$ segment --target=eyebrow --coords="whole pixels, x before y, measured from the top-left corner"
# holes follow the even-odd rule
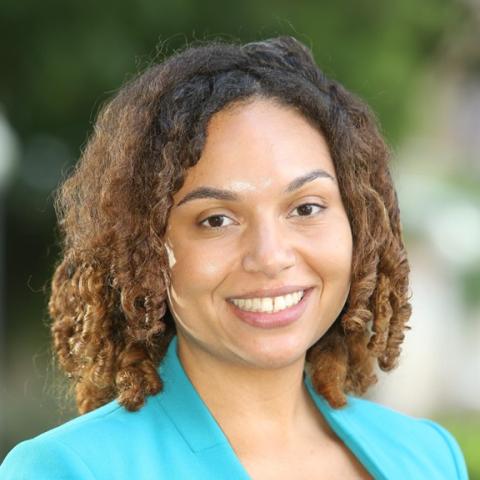
[[[241,198],[238,194],[230,190],[226,190],[213,187],[203,186],[195,189],[188,193],[183,199],[179,201],[175,207],[178,207],[187,202],[197,199],[205,199],[209,198],[228,201],[237,201]],[[336,179],[326,171],[322,169],[316,169],[291,181],[283,192],[286,193],[290,193],[299,189],[306,184],[318,178],[325,178],[330,179],[336,183]]]

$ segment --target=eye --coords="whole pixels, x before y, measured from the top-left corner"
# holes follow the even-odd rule
[[[234,222],[225,215],[221,215],[219,214],[217,215],[213,215],[206,218],[200,222],[199,221],[199,225],[205,228],[210,229],[215,229],[224,227],[229,225],[225,225],[223,221],[224,219],[228,219],[229,220],[233,223]]]
[[[305,216],[309,217],[314,216],[322,211],[326,209],[327,208],[323,206],[318,204],[312,203],[306,203],[300,205],[293,210],[298,210],[299,214],[300,215],[292,215],[295,216]]]

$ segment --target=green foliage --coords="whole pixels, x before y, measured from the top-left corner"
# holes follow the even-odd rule
[[[219,37],[232,40],[249,41],[284,34],[294,35],[311,47],[319,64],[324,71],[367,100],[377,114],[389,141],[397,144],[408,127],[410,98],[419,77],[442,53],[442,47],[460,26],[466,14],[460,3],[443,0],[367,0],[360,2],[341,0],[333,2],[313,0],[245,0],[234,2],[215,0],[143,0],[131,1],[111,0],[74,2],[57,0],[3,0],[0,19],[1,43],[0,105],[19,137],[22,153],[16,179],[8,191],[5,216],[7,251],[5,258],[8,275],[6,290],[8,326],[7,358],[27,358],[37,347],[41,352],[47,340],[39,333],[46,310],[47,284],[56,259],[51,189],[76,159],[91,129],[99,106],[133,74],[189,42]],[[40,410],[34,395],[26,397],[15,389],[10,398],[24,398],[31,416],[44,421],[43,425],[26,424],[7,439],[10,445],[52,426]],[[22,331],[28,331],[37,339],[38,347],[26,346]],[[18,352],[13,345],[24,345],[25,352]],[[7,383],[14,385],[14,373]]]
[[[460,446],[464,455],[469,473],[470,480],[480,480],[480,415],[477,411],[470,414],[466,414],[451,416],[440,417],[437,420],[454,435]]]
[[[117,89],[126,77],[148,62],[155,53],[155,46],[167,40],[163,52],[168,53],[189,41],[217,36],[242,40],[251,40],[284,33],[296,35],[312,47],[319,63],[328,73],[365,97],[377,111],[389,137],[395,141],[403,130],[408,100],[417,76],[440,52],[441,43],[462,18],[463,14],[459,4],[445,0],[408,0],[388,2],[377,0],[354,2],[343,0],[334,2],[314,1],[281,2],[249,0],[238,2],[183,0],[174,2],[153,0],[143,0],[136,2],[105,0],[101,2],[62,2],[58,0],[39,2],[32,0],[7,0],[2,3],[1,29],[4,40],[0,47],[4,67],[0,79],[0,90],[10,118],[24,138],[37,130],[47,131],[66,140],[75,150],[81,144],[99,103],[106,98],[106,93]]]

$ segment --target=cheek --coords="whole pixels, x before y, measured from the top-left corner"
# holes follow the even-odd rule
[[[316,270],[324,276],[326,281],[328,279],[342,281],[350,279],[352,258],[352,250],[353,242],[350,227],[348,221],[341,221],[334,227],[323,230],[309,246],[309,255]]]
[[[232,256],[218,245],[212,246],[208,245],[204,242],[186,242],[183,244],[179,242],[171,244],[171,248],[175,261],[170,270],[171,274],[172,285],[178,294],[188,294],[195,298],[195,295],[207,294],[214,291],[228,273],[230,267],[227,260]]]
[[[225,251],[218,248],[207,248],[204,242],[171,242],[171,254],[176,260],[170,268],[170,278],[171,282],[168,291],[170,309],[177,323],[185,330],[194,335],[204,328],[216,315],[219,298],[215,294],[217,290],[221,286],[224,279],[233,268],[226,261],[229,257],[225,255]]]

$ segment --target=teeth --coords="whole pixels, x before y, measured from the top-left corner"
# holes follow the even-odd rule
[[[271,313],[280,311],[299,303],[303,295],[303,290],[291,293],[283,296],[259,298],[239,299],[232,299],[231,301],[240,309],[247,311]]]
[[[275,300],[274,305],[274,309],[275,311],[279,311],[284,309],[287,308],[293,304],[291,295],[290,294],[283,297],[276,297]]]

